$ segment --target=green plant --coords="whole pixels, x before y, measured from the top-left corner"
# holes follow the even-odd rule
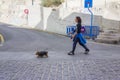
[[[65,1],[63,0],[42,0],[42,5],[45,7],[58,6],[63,2]]]

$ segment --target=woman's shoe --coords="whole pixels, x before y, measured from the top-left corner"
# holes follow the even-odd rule
[[[70,55],[74,55],[74,52],[71,51],[67,54]]]
[[[90,51],[91,50],[86,50],[84,54],[88,54]]]

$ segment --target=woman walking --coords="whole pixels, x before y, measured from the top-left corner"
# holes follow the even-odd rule
[[[90,51],[85,44],[86,44],[86,40],[83,38],[81,30],[82,24],[81,26],[82,21],[80,17],[78,15],[75,19],[75,22],[78,24],[76,25],[77,27],[75,31],[74,35],[72,35],[73,42],[73,46],[72,51],[69,52],[68,55],[74,55],[74,54],[76,47],[77,43],[79,43],[85,50],[85,54],[88,54],[89,50]]]

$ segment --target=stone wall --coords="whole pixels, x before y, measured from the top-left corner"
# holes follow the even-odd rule
[[[9,0],[9,2],[5,4],[5,3],[0,6],[1,10],[0,11],[0,21],[3,22],[15,25],[22,27],[26,26],[28,28],[34,28],[44,30],[61,34],[66,34],[66,26],[73,25],[75,25],[74,19],[76,16],[80,16],[82,18],[83,22],[82,24],[85,25],[90,25],[90,15],[87,9],[84,9],[83,7],[82,1],[84,0],[80,0],[78,1],[80,3],[81,1],[81,5],[70,5],[74,2],[74,4],[78,2],[77,1],[78,0],[72,0],[66,3],[66,2],[64,3],[55,10],[56,9],[52,8],[41,7],[37,1],[38,0],[34,0],[34,4],[33,6],[31,0],[27,0],[29,1],[23,0],[21,1],[23,2],[19,2],[19,0]],[[111,4],[109,6],[104,3],[105,0],[103,0],[100,5],[96,4],[96,6],[92,8],[92,10],[94,13],[93,25],[96,26],[100,26],[100,27],[102,30],[111,29],[111,28],[116,30],[120,30],[120,21],[119,14],[120,16],[119,9],[119,3],[115,3],[114,5],[111,5]],[[29,9],[29,13],[27,16],[24,12],[24,9]],[[114,0],[110,0],[110,3],[113,1]],[[114,12],[115,13],[112,13],[112,9]],[[3,1],[7,1],[5,0],[0,0]],[[114,16],[117,15],[118,15],[118,17]],[[102,7],[106,7],[105,9]],[[95,2],[99,0],[94,1]],[[112,8],[111,6],[112,6],[114,7]],[[54,11],[51,10],[54,9]],[[14,3],[12,2],[15,1]],[[105,13],[104,15],[102,14]],[[117,7],[117,11],[116,9]],[[117,17],[117,21],[116,19]]]
[[[63,19],[59,18],[59,10],[55,10],[57,11],[51,11],[50,15],[49,16],[47,15],[48,17],[46,19],[47,22],[45,23],[46,29],[44,30],[51,32],[62,34],[66,34],[66,26],[70,26],[75,25],[75,24],[74,20],[76,16],[80,16],[82,19],[82,25],[90,25],[90,16],[89,14],[85,14],[76,12],[70,14],[66,17]],[[93,24],[95,26],[99,26],[101,30],[105,31],[105,30],[109,29],[120,30],[120,21],[116,21],[103,18],[102,16],[94,15]],[[37,27],[36,25],[37,29],[40,29],[41,25],[37,25]],[[46,10],[48,11],[47,8]]]

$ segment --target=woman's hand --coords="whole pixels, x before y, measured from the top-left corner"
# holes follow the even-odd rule
[[[73,35],[71,35],[72,40],[75,36],[74,33]]]
[[[74,37],[75,37],[77,33],[75,32],[72,36],[71,34],[72,39],[74,39]]]

